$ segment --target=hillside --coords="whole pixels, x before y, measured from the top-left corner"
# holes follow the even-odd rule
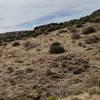
[[[34,30],[27,31],[15,32],[1,33],[0,36],[0,100],[99,100],[100,96],[100,10],[97,10],[90,15],[76,20],[68,21],[70,22],[58,23],[53,23],[46,25],[35,27]],[[78,97],[73,97],[73,95],[77,96]],[[55,98],[57,97],[58,99]]]

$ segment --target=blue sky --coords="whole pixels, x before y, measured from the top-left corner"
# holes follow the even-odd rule
[[[61,22],[66,21],[72,19],[79,18],[83,16],[87,15],[94,11],[98,9],[100,9],[100,0],[0,0],[0,32],[13,31],[29,29],[33,29],[34,26],[50,23],[55,22]]]

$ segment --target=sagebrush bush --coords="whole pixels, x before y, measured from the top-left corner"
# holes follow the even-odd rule
[[[87,44],[91,44],[96,43],[100,40],[99,39],[97,36],[93,35],[89,36],[85,41]]]
[[[79,39],[80,38],[80,34],[76,33],[73,33],[71,37],[73,39]]]
[[[38,46],[38,44],[33,42],[27,41],[23,43],[24,48],[27,50],[34,48]]]
[[[31,68],[27,68],[24,70],[28,73],[32,73],[33,71],[33,69]]]
[[[0,46],[4,45],[3,44],[2,40],[1,42],[0,40]]]
[[[73,69],[73,74],[77,75],[78,74],[82,74],[80,73],[84,72],[84,68],[80,67],[76,67],[78,68]]]
[[[14,42],[13,44],[12,42],[12,46],[19,46],[21,44],[18,42]]]
[[[52,46],[58,46],[62,45],[58,42],[54,42],[53,44],[52,42]]]
[[[94,17],[90,19],[90,22],[99,23],[100,23],[100,17],[96,17],[95,19]]]
[[[59,44],[61,43],[55,42],[50,46],[50,48],[49,53],[54,54],[59,54],[65,52],[65,49]]]
[[[92,33],[96,31],[94,27],[89,26],[89,27],[84,28],[83,30],[83,34],[87,34]]]
[[[33,48],[33,45],[28,41],[27,41],[23,43],[24,48],[29,49]]]
[[[100,87],[93,86],[95,87],[90,88],[88,91],[90,95],[92,95],[99,94],[100,96]]]
[[[53,96],[49,96],[49,98],[48,96],[46,100],[58,100],[57,97]]]
[[[78,28],[82,27],[82,24],[80,23],[75,26]]]
[[[95,74],[90,74],[90,76],[87,76],[85,81],[88,87],[92,87],[97,86],[95,87],[100,87],[100,78],[98,73],[93,73]]]
[[[68,31],[66,30],[61,29],[59,32],[60,33],[66,33]]]
[[[53,46],[51,47],[49,52],[53,54],[59,54],[64,52],[65,51],[63,47],[59,46]]]
[[[14,71],[13,67],[9,67],[7,68],[8,72],[8,73],[12,73]]]
[[[73,97],[69,100],[81,100],[81,99],[77,97]]]

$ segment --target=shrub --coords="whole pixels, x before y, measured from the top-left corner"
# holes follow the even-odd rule
[[[66,33],[68,31],[66,30],[61,29],[59,32],[60,33]]]
[[[57,97],[51,96],[49,96],[49,98],[48,96],[46,100],[57,100]]]
[[[100,23],[100,17],[98,17],[95,19],[94,20],[95,23]]]
[[[85,71],[84,68],[80,67],[78,67],[73,70],[73,74],[80,74]]]
[[[27,68],[25,69],[27,73],[32,73],[33,71],[33,69],[31,68]]]
[[[11,45],[14,46],[19,46],[21,44],[19,42],[15,42]]]
[[[14,70],[12,67],[8,67],[8,73],[12,73]]]
[[[11,85],[16,85],[16,81],[14,79],[10,79],[9,81]]]
[[[75,26],[78,28],[82,27],[82,24],[80,23]]]
[[[95,17],[94,19],[94,17],[89,20],[91,21],[89,22],[100,23],[100,17]]]
[[[77,97],[72,97],[71,100],[82,100]]]
[[[43,33],[48,34],[46,33],[51,32],[57,30],[61,28],[63,28],[63,24],[53,23],[51,23],[51,24],[39,26],[34,28],[34,33],[36,33],[36,35],[45,34]]]
[[[81,17],[79,21],[79,23],[84,24],[89,21],[90,17],[88,16],[84,17]]]
[[[73,33],[71,37],[73,39],[79,39],[80,38],[80,34],[76,33]]]
[[[0,40],[0,46],[4,45],[3,44],[2,40],[1,42]]]
[[[82,47],[86,48],[85,44],[84,44],[80,42],[77,44]]]
[[[65,51],[63,47],[59,46],[53,46],[51,47],[49,52],[55,54],[63,53]]]
[[[55,42],[51,45],[54,46],[60,46],[60,43],[59,42]]]
[[[100,96],[100,87],[93,86],[95,87],[90,88],[88,91],[90,95],[97,94],[99,94]]]
[[[92,33],[96,31],[93,27],[89,26],[90,27],[85,27],[87,28],[83,29],[83,34],[87,34]]]
[[[27,41],[23,43],[24,48],[27,50],[34,48],[38,46],[38,44],[30,42],[31,41]]]
[[[65,52],[65,50],[61,45],[60,47],[60,43],[56,42],[52,44],[50,48],[49,53],[54,54],[59,54]]]
[[[87,44],[91,44],[96,43],[100,40],[99,39],[97,36],[93,35],[89,36],[85,41]]]
[[[50,76],[49,75],[55,74],[54,73],[52,70],[48,69],[47,68],[46,75]]]
[[[89,74],[91,75],[87,76],[85,81],[88,87],[92,87],[97,86],[95,87],[100,87],[100,78],[98,73],[93,73],[95,74]]]

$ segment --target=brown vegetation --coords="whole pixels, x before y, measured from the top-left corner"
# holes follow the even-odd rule
[[[100,16],[100,12],[99,10],[95,12],[92,15],[81,18],[78,20],[71,20],[71,21],[58,24],[54,24],[54,23],[47,25],[37,27],[32,31],[13,32],[11,33],[0,34],[0,88],[0,99],[3,100],[99,100],[100,90],[100,28],[96,28],[97,26],[99,27],[99,22],[94,21],[92,22],[89,20],[97,17]],[[82,34],[83,29],[94,25],[95,29],[94,33],[93,30],[89,29],[86,33],[87,34]],[[75,97],[71,96],[75,94]],[[76,31],[74,30],[79,30],[81,31]],[[64,98],[66,99],[61,99]]]

